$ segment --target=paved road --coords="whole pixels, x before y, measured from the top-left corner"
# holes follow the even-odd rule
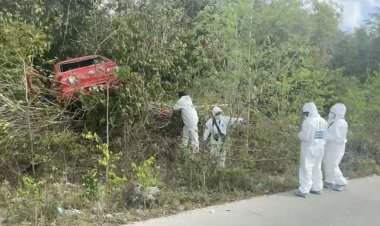
[[[322,195],[312,195],[305,199],[293,196],[294,191],[259,197],[241,201],[184,212],[177,215],[129,224],[135,226],[243,226],[380,226],[380,176],[351,180],[347,191],[342,192],[328,191],[326,189]]]

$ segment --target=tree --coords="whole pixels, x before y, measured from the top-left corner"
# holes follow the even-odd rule
[[[31,162],[34,174],[35,152],[35,135],[41,128],[37,122],[43,118],[44,113],[38,108],[32,108],[31,103],[34,100],[29,95],[27,75],[34,70],[33,63],[35,57],[40,57],[49,49],[50,43],[48,37],[33,26],[23,22],[15,21],[7,17],[2,16],[0,19],[0,68],[1,72],[0,95],[0,103],[2,106],[0,110],[0,120],[4,126],[0,143],[4,151],[1,154],[1,160],[6,163],[11,162],[18,166],[18,161]],[[19,148],[19,155],[13,155],[12,150],[17,147]]]

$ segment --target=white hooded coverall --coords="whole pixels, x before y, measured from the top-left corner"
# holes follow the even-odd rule
[[[199,152],[199,147],[198,126],[198,115],[193,104],[191,99],[190,96],[186,95],[180,98],[177,102],[173,108],[173,110],[181,110],[181,114],[184,124],[181,143],[182,147],[187,147],[190,139],[190,141],[193,153],[195,153]]]
[[[346,185],[348,181],[344,178],[339,166],[340,162],[345,152],[346,137],[348,130],[348,125],[345,119],[346,108],[344,104],[338,103],[331,107],[329,116],[327,134],[327,142],[325,146],[325,153],[323,161],[324,165],[325,177],[325,181],[332,184],[341,185]]]
[[[302,129],[298,136],[301,142],[301,155],[300,159],[299,180],[300,185],[298,190],[303,193],[308,194],[310,190],[317,191],[321,191],[323,188],[321,165],[324,153],[325,135],[327,124],[325,120],[319,115],[315,104],[311,102],[307,103],[303,106],[303,112],[309,112],[308,116],[305,119],[302,124]]]
[[[217,168],[225,168],[226,150],[222,147],[224,147],[224,140],[220,136],[226,136],[228,127],[236,124],[237,123],[243,123],[244,120],[241,118],[235,118],[227,116],[217,115],[217,113],[221,114],[223,112],[219,107],[215,106],[212,111],[213,119],[212,117],[206,122],[203,140],[207,141],[210,136],[211,149],[210,152],[216,158],[217,164]],[[216,126],[213,121],[214,117],[220,131],[223,135],[220,135]]]

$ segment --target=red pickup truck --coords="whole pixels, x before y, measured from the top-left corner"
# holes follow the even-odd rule
[[[117,63],[105,57],[96,55],[88,55],[59,62],[54,65],[53,74],[53,80],[50,89],[58,101],[71,102],[75,101],[78,97],[79,92],[87,95],[93,92],[102,91],[106,90],[107,88],[114,88],[118,86],[120,82],[113,73],[117,70]],[[31,91],[35,90],[33,82],[32,83],[33,78],[40,78],[44,77],[36,73],[29,73],[28,78],[28,86]]]

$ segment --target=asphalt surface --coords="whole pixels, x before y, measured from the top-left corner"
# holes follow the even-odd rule
[[[128,226],[198,226],[206,225],[209,226],[380,226],[380,175],[361,179],[351,180],[346,191],[340,192],[325,189],[322,195],[311,195],[306,198],[300,198],[295,196],[293,191],[266,196],[256,197],[251,199],[215,206],[184,212],[176,215],[128,224]]]

